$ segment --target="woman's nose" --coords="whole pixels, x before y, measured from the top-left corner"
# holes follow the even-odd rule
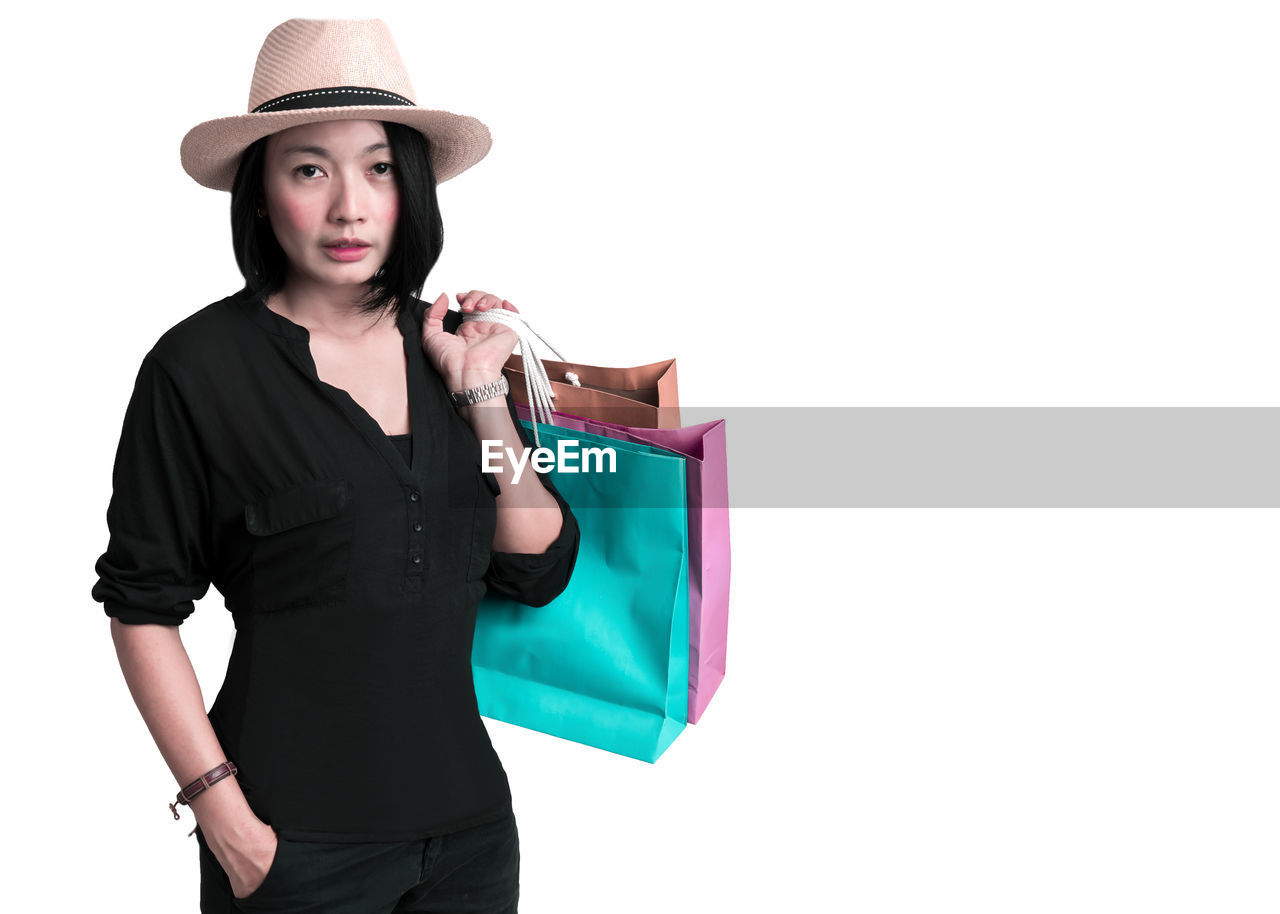
[[[366,215],[367,197],[364,186],[360,180],[340,174],[333,183],[334,191],[333,209],[331,214],[335,221],[348,223],[364,221]]]

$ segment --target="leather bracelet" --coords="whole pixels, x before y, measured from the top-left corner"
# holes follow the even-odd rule
[[[187,785],[180,790],[175,801],[168,805],[176,820],[180,818],[176,807],[178,804],[189,805],[189,801],[206,790],[216,782],[237,773],[238,769],[233,763],[227,761],[212,769]]]

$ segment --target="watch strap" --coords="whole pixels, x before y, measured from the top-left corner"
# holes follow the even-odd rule
[[[497,381],[490,382],[461,391],[450,392],[450,396],[455,406],[468,406],[497,397],[505,397],[511,388],[505,375],[501,375]]]

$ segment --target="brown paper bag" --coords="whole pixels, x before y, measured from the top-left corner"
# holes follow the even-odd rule
[[[542,363],[552,383],[554,410],[585,418],[642,428],[681,428],[678,400],[676,360],[672,358],[643,366],[621,368],[595,366],[544,359]],[[515,401],[528,406],[522,357],[514,353],[503,366]],[[566,378],[566,372],[574,372],[581,386],[576,386]]]

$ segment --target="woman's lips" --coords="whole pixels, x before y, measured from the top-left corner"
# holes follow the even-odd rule
[[[324,249],[331,258],[343,262],[360,261],[367,253],[369,245],[323,245]]]

